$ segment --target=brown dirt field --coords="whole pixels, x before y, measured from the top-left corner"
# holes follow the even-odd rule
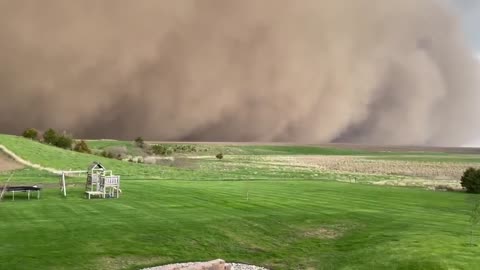
[[[6,156],[0,152],[0,172],[17,170],[18,169],[24,168],[24,166],[18,163]]]
[[[329,143],[331,144],[326,144],[314,145],[316,146],[332,148],[348,149],[359,150],[363,150],[377,152],[427,152],[436,153],[469,154],[480,154],[480,148],[472,147],[452,147],[430,146],[404,146],[372,145],[351,144],[345,143]]]
[[[276,163],[313,168],[323,171],[332,171],[354,173],[389,175],[398,175],[414,177],[419,177],[428,179],[447,180],[459,180],[466,168],[478,166],[478,164],[448,163],[438,162],[429,162],[399,161],[377,160],[371,160],[360,157],[344,156],[297,156],[293,157],[289,156],[279,156],[277,157],[270,157],[270,160]]]

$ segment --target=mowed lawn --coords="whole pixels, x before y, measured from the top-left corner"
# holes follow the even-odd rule
[[[19,194],[13,203],[8,196],[0,205],[0,269],[137,269],[147,266],[182,261],[208,260],[218,258],[239,262],[252,263],[276,269],[478,269],[480,248],[467,246],[469,230],[467,213],[469,208],[466,195],[459,193],[430,192],[418,189],[384,187],[323,181],[176,181],[125,181],[123,185],[124,193],[120,199],[82,199],[82,189],[71,189],[66,199],[61,197],[58,190],[46,190],[40,200],[27,200]]]
[[[274,269],[480,269],[480,246],[469,246],[470,236],[469,213],[473,207],[471,200],[480,197],[462,193],[436,192],[415,188],[400,188],[335,182],[331,176],[285,168],[275,169],[238,165],[229,155],[221,162],[211,160],[195,169],[191,169],[128,163],[59,149],[16,137],[0,135],[0,142],[21,157],[34,163],[58,169],[84,169],[95,159],[122,176],[122,196],[118,199],[96,199],[88,200],[83,198],[83,179],[67,179],[68,197],[63,199],[57,186],[59,178],[33,169],[25,169],[15,172],[11,183],[41,183],[46,187],[40,200],[26,200],[26,194],[17,194],[14,202],[8,194],[0,204],[0,269],[133,269],[175,262],[200,261],[220,258],[230,261],[261,265]],[[349,154],[326,149],[298,148],[257,148],[248,148],[252,155],[270,154],[274,150],[288,155],[303,154]],[[4,183],[11,173],[2,172],[0,176],[0,184]],[[478,228],[474,239],[480,244]]]

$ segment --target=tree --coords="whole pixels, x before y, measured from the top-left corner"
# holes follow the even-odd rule
[[[151,148],[152,152],[156,155],[166,155],[167,149],[168,148],[162,145],[153,145]]]
[[[54,144],[56,146],[60,148],[67,149],[72,149],[73,140],[70,136],[66,135],[59,135],[61,136],[57,136],[57,138]]]
[[[56,145],[55,144],[58,138],[56,131],[50,128],[45,133],[44,131],[43,137],[43,141],[48,144],[52,145]]]
[[[165,155],[171,155],[175,152],[174,149],[175,148],[169,147],[168,147],[165,152]]]
[[[110,152],[104,150],[101,152],[101,156],[108,158],[114,158],[114,155]]]
[[[77,142],[74,147],[74,151],[91,154],[91,151],[87,144],[84,140],[80,140],[82,141]]]
[[[144,140],[142,137],[137,137],[135,140],[135,142],[136,146],[140,148],[144,148],[145,145]]]
[[[25,130],[22,134],[22,136],[29,139],[36,140],[38,139],[38,131],[36,129],[32,128],[29,128]]]
[[[223,159],[223,155],[224,154],[220,153],[216,155],[216,158],[220,160]]]
[[[480,170],[473,168],[468,168],[464,173],[461,179],[461,186],[466,189],[467,193],[480,193]]]

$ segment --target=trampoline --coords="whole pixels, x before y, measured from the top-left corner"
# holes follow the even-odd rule
[[[15,193],[18,192],[23,192],[27,193],[28,200],[30,200],[31,192],[34,191],[37,193],[37,199],[41,198],[40,197],[40,192],[42,188],[35,185],[33,186],[12,186],[0,187],[0,193],[11,192],[12,194],[12,200],[15,200]]]

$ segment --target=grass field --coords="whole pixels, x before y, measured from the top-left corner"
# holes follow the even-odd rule
[[[352,150],[333,150],[313,147],[231,146],[237,153],[220,161],[208,157],[201,159],[192,167],[135,164],[62,150],[15,137],[0,135],[0,143],[25,159],[37,164],[58,169],[86,169],[89,163],[96,159],[123,176],[121,199],[87,200],[83,198],[82,179],[69,179],[68,198],[63,198],[55,185],[59,178],[48,173],[29,168],[16,171],[12,183],[40,183],[53,187],[45,189],[40,200],[27,200],[20,194],[13,203],[8,195],[0,204],[0,269],[135,269],[174,262],[219,259],[255,264],[275,269],[477,269],[480,264],[480,246],[468,246],[470,230],[468,214],[472,206],[469,201],[479,197],[458,192],[433,192],[418,188],[404,188],[339,182],[337,178],[350,177],[347,173],[324,172],[284,165],[255,164],[270,155],[359,155],[371,158],[383,158],[382,154]],[[441,158],[475,159],[479,157],[433,153],[422,153],[429,163]],[[356,175],[356,177],[387,179],[399,177],[386,175]],[[0,184],[7,178],[10,172],[1,172]],[[396,153],[389,153],[386,158],[394,158]],[[397,153],[401,159],[406,153]]]

